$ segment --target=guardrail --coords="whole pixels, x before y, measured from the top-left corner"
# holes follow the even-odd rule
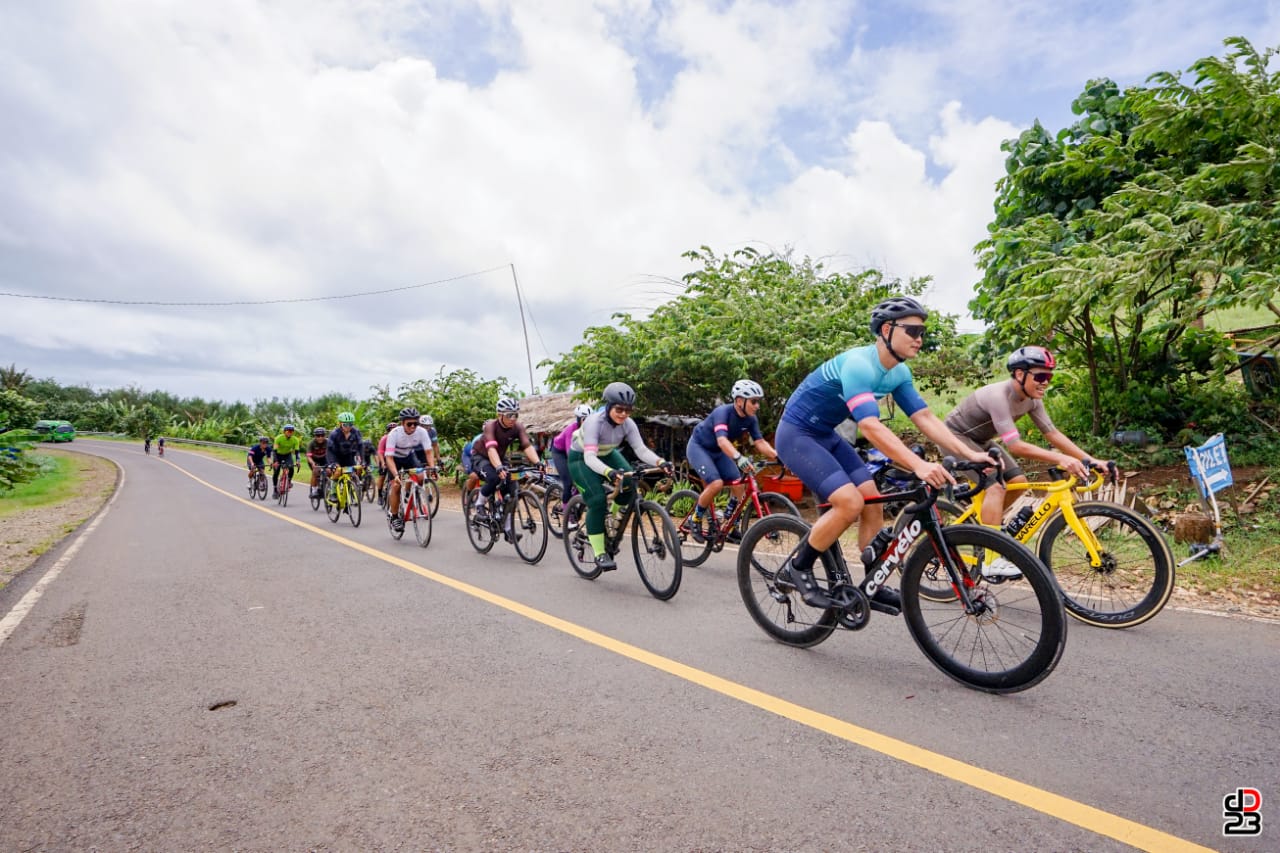
[[[166,444],[183,444],[212,447],[235,450],[246,450],[249,445],[232,444],[195,440],[169,436],[165,436]],[[138,439],[123,433],[102,431],[77,431],[77,436],[102,436]]]

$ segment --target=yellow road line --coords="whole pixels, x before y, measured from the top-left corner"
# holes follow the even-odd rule
[[[1207,847],[1013,779],[879,733],[678,662],[461,581],[436,572],[227,492],[170,462],[175,469],[208,488],[242,504],[329,539],[340,544],[609,651],[726,696],[879,753],[1142,850],[1151,851],[1210,851]]]

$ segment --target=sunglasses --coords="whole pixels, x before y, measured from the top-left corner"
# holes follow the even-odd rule
[[[1052,379],[1054,374],[1046,372],[1031,373],[1031,378],[1036,382],[1040,384],[1048,384]]]
[[[412,427],[417,427],[420,423],[416,421],[407,421],[402,425],[407,428]]]
[[[900,329],[911,338],[917,340],[921,339],[926,334],[927,328],[925,325],[891,323],[892,326]]]
[[[502,418],[518,419],[520,413],[503,413],[498,416]]]
[[[612,408],[613,410],[628,414],[630,414],[634,410],[634,406],[629,405],[615,404]]]

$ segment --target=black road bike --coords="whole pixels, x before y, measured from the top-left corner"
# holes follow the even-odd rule
[[[538,466],[517,466],[509,469],[508,476],[516,482],[517,487],[514,494],[500,499],[498,490],[486,499],[482,516],[477,514],[474,497],[475,489],[468,490],[463,497],[464,514],[470,542],[477,552],[484,554],[491,550],[500,537],[512,543],[521,559],[530,564],[537,564],[544,556],[548,540],[548,525],[546,511],[542,501],[526,479],[541,471]]]
[[[779,513],[760,520],[747,531],[740,548],[737,568],[740,594],[751,616],[766,633],[789,646],[808,647],[823,642],[838,628],[856,631],[868,625],[872,596],[887,583],[895,570],[901,570],[901,605],[910,635],[928,659],[951,678],[971,688],[993,693],[1009,693],[1028,689],[1049,676],[1062,656],[1067,636],[1067,620],[1059,588],[1047,568],[1032,552],[1002,531],[975,525],[943,526],[935,505],[942,491],[920,481],[912,490],[867,499],[868,504],[908,500],[897,535],[884,531],[863,556],[864,578],[855,582],[838,541],[823,554],[813,570],[827,604],[817,608],[805,604],[796,588],[775,576],[808,536],[809,525],[800,518]],[[999,556],[1011,561],[1023,574],[1019,579],[987,579],[968,568]],[[930,571],[945,575],[955,593],[949,601],[933,600],[921,594],[922,581]],[[949,497],[962,499],[987,484],[982,474],[978,485],[959,488]],[[950,470],[981,470],[981,463],[944,461]]]

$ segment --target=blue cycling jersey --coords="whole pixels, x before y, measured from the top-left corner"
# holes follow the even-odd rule
[[[718,437],[725,436],[731,443],[737,440],[744,434],[748,434],[755,441],[763,438],[759,426],[756,416],[739,416],[731,402],[717,407],[693,429],[690,440],[708,451],[719,452]]]
[[[829,359],[808,375],[789,398],[781,419],[809,429],[832,429],[851,416],[855,421],[879,416],[877,400],[890,394],[908,417],[928,407],[913,385],[911,371],[904,362],[887,369],[881,364],[875,344],[847,350]]]

